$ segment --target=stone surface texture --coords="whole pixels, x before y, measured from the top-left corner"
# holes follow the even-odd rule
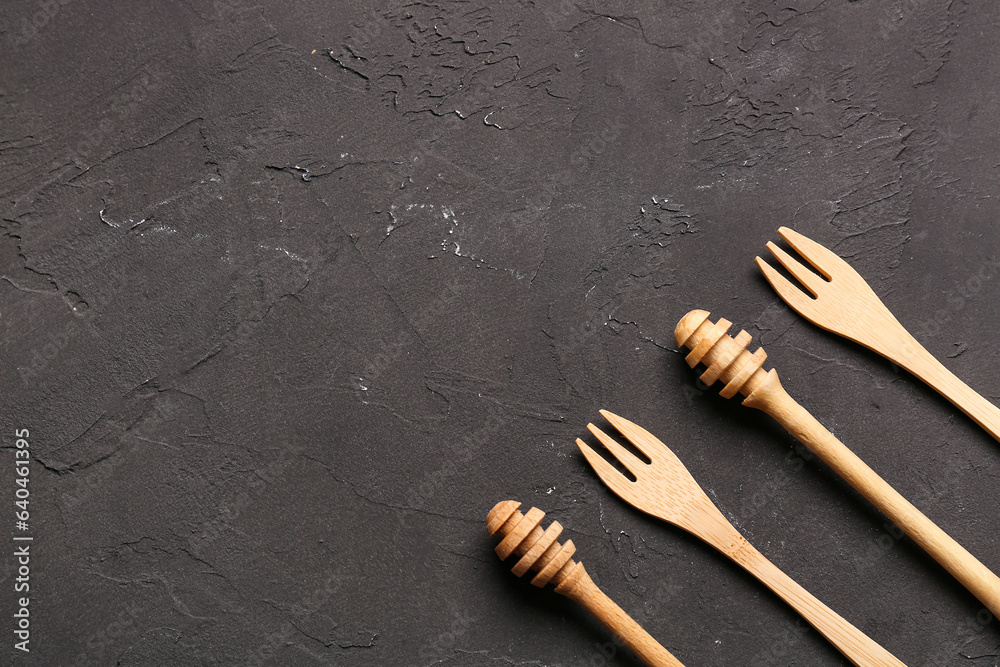
[[[53,0],[5,3],[0,12],[0,346],[2,546],[0,612],[4,655],[15,665],[636,666],[600,625],[567,600],[515,578],[493,553],[484,518],[494,503],[510,497],[561,522],[595,581],[687,665],[842,665],[847,661],[771,592],[706,545],[623,504],[599,482],[573,444],[603,407],[644,426],[670,445],[733,524],[780,568],[908,664],[981,667],[1000,664],[1000,623],[862,498],[770,420],[700,385],[673,343],[673,326],[692,308],[731,320],[765,346],[788,391],[887,480],[993,570],[1000,571],[1000,445],[927,387],[883,359],[803,321],[779,300],[752,263],[781,225],[793,227],[847,258],[920,341],[987,399],[1000,402],[1000,6],[954,0],[532,1],[440,0],[123,3]],[[31,430],[31,654],[14,650],[14,432]]]

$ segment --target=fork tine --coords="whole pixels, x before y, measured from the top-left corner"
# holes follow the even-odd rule
[[[608,435],[603,432],[591,423],[586,426],[591,432],[598,439],[623,466],[635,475],[638,475],[638,471],[645,467],[647,464],[634,455]]]
[[[829,284],[807,268],[800,262],[784,251],[779,246],[769,241],[766,246],[782,266],[790,272],[814,297],[818,297],[823,286]]]
[[[778,234],[794,249],[803,257],[820,273],[827,279],[831,279],[834,273],[846,270],[850,273],[855,273],[853,269],[841,258],[826,247],[791,229],[783,226],[778,228]]]
[[[600,414],[640,451],[650,459],[655,461],[657,457],[665,449],[669,450],[660,440],[638,425],[609,411],[601,409]]]
[[[632,482],[582,440],[578,438],[576,444],[599,477],[612,491],[626,500],[630,494]]]
[[[765,277],[782,300],[799,313],[808,318],[813,311],[816,301],[807,295],[798,287],[794,285],[760,257],[756,257],[755,261]]]

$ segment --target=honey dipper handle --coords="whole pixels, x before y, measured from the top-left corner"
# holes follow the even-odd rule
[[[582,605],[616,636],[639,658],[647,665],[654,667],[683,667],[682,663],[652,637],[597,586],[579,563],[572,573],[556,588],[556,592],[566,596]]]
[[[995,615],[1000,615],[1000,579],[990,570],[908,501],[823,426],[805,409],[790,397],[781,386],[776,373],[772,369],[767,377],[744,401],[744,405],[767,412],[899,527],[971,592]]]
[[[791,606],[857,667],[906,667],[903,663],[881,646],[804,589],[765,557],[744,539],[740,538],[740,548],[729,557],[746,569]]]

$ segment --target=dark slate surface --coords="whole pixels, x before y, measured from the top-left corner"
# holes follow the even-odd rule
[[[879,357],[805,323],[781,304],[752,263],[780,225],[792,226],[845,256],[920,340],[981,394],[999,400],[998,102],[1000,13],[994,4],[918,0],[765,2],[321,2],[110,3],[53,0],[3,4],[0,137],[3,488],[2,637],[13,665],[635,665],[634,658],[611,652],[608,633],[567,600],[517,581],[495,557],[483,521],[494,502],[511,497],[562,521],[597,583],[688,665],[839,665],[846,661],[776,597],[714,550],[620,503],[592,474],[572,443],[606,407],[661,435],[745,536],[787,573],[910,665],[997,665],[1000,624],[907,539],[895,540],[882,516],[767,418],[699,386],[672,342],[675,322],[693,307],[730,319],[764,344],[789,391],[874,468],[989,566],[1000,571],[1000,446],[938,395]],[[13,432],[31,430],[31,653],[13,650]]]

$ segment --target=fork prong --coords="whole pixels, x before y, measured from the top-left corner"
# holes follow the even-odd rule
[[[634,423],[609,411],[601,409],[600,414],[640,451],[651,460],[656,460],[657,456],[662,453],[661,449],[668,449],[662,442],[646,430]]]
[[[800,262],[787,253],[774,243],[769,241],[766,246],[772,253],[777,260],[783,266],[814,296],[818,296],[823,286],[828,284],[824,279],[819,277]]]
[[[755,261],[767,280],[782,299],[791,307],[805,317],[809,318],[816,301],[803,292],[801,288],[794,285],[760,257],[756,257]]]
[[[804,258],[821,274],[829,280],[835,272],[841,272],[845,269],[851,273],[855,272],[843,259],[827,248],[815,241],[787,227],[782,226],[778,228],[777,232],[790,246]]]
[[[648,465],[633,454],[612,438],[599,429],[594,424],[590,423],[586,426],[591,432],[627,470],[638,476],[638,471]]]
[[[627,500],[630,494],[632,482],[582,440],[578,438],[576,444],[602,481],[616,494]]]

